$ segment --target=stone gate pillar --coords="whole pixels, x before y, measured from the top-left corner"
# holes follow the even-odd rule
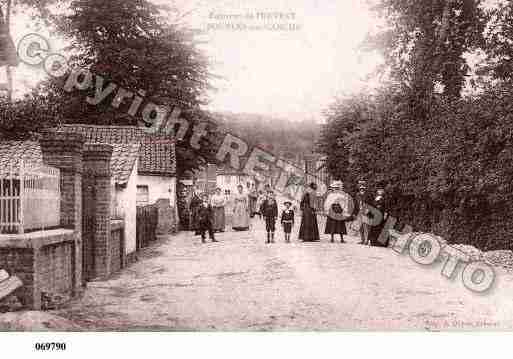
[[[95,227],[93,236],[94,238],[94,267],[95,275],[102,279],[108,278],[111,273],[110,262],[111,251],[112,251],[110,238],[111,234],[111,220],[112,192],[110,163],[113,149],[111,145],[103,144],[86,144],[84,150],[84,170],[94,176],[95,201],[94,206]]]
[[[53,131],[45,131],[40,142],[44,164],[60,169],[61,201],[61,226],[65,228],[74,229],[76,236],[74,250],[74,263],[73,294],[75,295],[81,291],[82,281],[82,185],[83,153],[84,141],[81,135],[77,134],[69,134]]]

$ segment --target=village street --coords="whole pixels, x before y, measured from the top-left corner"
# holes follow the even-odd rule
[[[425,330],[482,328],[494,330],[513,327],[513,304],[510,298],[513,293],[513,275],[497,269],[497,286],[490,294],[476,295],[463,287],[459,274],[453,282],[440,275],[440,265],[430,268],[421,267],[406,256],[400,256],[389,249],[366,247],[353,243],[330,243],[325,235],[320,243],[301,243],[294,239],[289,245],[279,236],[276,244],[266,245],[262,223],[255,218],[252,232],[227,232],[218,235],[219,243],[201,244],[200,239],[189,232],[163,238],[142,253],[140,260],[109,281],[89,282],[85,296],[66,308],[53,313],[73,321],[85,330],[358,330],[414,329]]]

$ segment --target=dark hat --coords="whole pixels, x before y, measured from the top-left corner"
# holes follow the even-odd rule
[[[285,206],[287,204],[292,205],[292,202],[288,201],[285,201],[284,204]]]

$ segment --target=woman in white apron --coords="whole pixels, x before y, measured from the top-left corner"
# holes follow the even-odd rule
[[[211,204],[213,208],[214,217],[213,230],[215,231],[224,232],[225,228],[225,210],[226,198],[222,193],[220,188],[216,188],[216,192],[211,199]]]
[[[232,222],[232,229],[239,231],[245,231],[249,230],[249,223],[250,219],[249,214],[249,203],[248,194],[244,193],[242,185],[237,185],[237,192],[234,196],[234,206]]]

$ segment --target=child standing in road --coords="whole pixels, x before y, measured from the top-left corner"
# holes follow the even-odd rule
[[[285,242],[290,243],[290,236],[292,228],[294,224],[294,212],[291,208],[292,203],[290,201],[286,201],[284,204],[286,209],[282,211],[281,218],[281,223],[283,227],[285,236]]]
[[[261,205],[260,212],[264,219],[266,224],[267,239],[267,243],[274,243],[274,238],[275,226],[276,220],[278,216],[278,211],[277,204],[274,198],[274,192],[268,190],[267,197]]]

